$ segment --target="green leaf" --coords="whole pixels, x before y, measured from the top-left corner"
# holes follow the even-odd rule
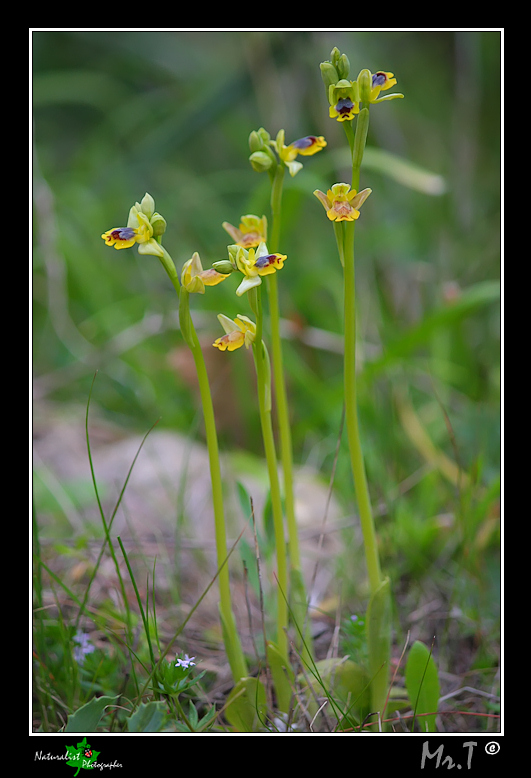
[[[105,708],[119,697],[102,696],[93,699],[84,705],[69,717],[64,732],[70,733],[95,732]]]
[[[421,641],[416,641],[410,649],[406,666],[405,677],[407,692],[416,717],[422,731],[429,732],[436,732],[436,715],[440,691],[437,668],[430,650]]]
[[[223,641],[233,677],[237,680],[248,675],[247,666],[239,638],[234,615],[232,611],[225,612],[220,603],[219,608],[220,617],[222,628]]]
[[[136,711],[129,716],[127,723],[128,732],[160,732],[165,722],[166,716],[166,704],[161,701],[154,701],[140,705]]]
[[[302,684],[308,679],[310,687],[307,691],[307,698],[308,710],[311,716],[316,714],[321,700],[327,696],[339,720],[344,716],[350,717],[353,712],[359,721],[363,720],[370,710],[370,680],[365,669],[347,657],[336,657],[317,661],[312,671],[298,677],[298,681]]]
[[[289,712],[290,706],[292,700],[294,676],[291,667],[286,665],[285,659],[274,642],[268,640],[267,645],[267,660],[270,669],[277,698],[277,702],[279,710],[286,713]]]
[[[266,715],[266,692],[261,682],[255,678],[247,677],[240,680],[229,694],[225,714],[227,720],[236,732],[255,732],[265,723]]]

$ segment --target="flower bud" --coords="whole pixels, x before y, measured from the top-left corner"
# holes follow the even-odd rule
[[[151,217],[150,222],[153,228],[153,236],[158,237],[162,235],[166,230],[167,225],[166,221],[162,215],[155,211]]]
[[[350,69],[350,63],[346,54],[342,54],[337,63],[336,64],[336,68],[338,72],[340,79],[344,79],[348,78],[348,76]]]
[[[326,89],[328,90],[331,85],[335,85],[339,81],[339,77],[338,72],[334,66],[331,62],[327,61],[320,63],[321,76]]]
[[[335,68],[339,76],[338,80],[347,78],[350,70],[350,63],[346,54],[342,54],[336,46],[331,52],[331,63]]]
[[[249,138],[249,148],[253,153],[262,149],[263,148],[263,144],[262,140],[259,135],[257,131],[251,131]]]
[[[263,128],[260,128],[259,130],[251,132],[249,138],[249,145],[251,152],[259,151],[262,150],[269,145],[270,137],[269,133]]]
[[[227,248],[229,259],[233,269],[238,269],[238,265],[236,259],[237,256],[241,249],[241,247],[236,244],[230,244]]]
[[[265,151],[257,151],[250,154],[249,160],[254,170],[258,172],[263,172],[269,170],[274,163],[274,159]]]
[[[230,261],[231,260],[221,260],[213,263],[212,266],[218,273],[225,275],[231,274],[235,269]]]
[[[140,204],[140,210],[150,219],[154,212],[155,208],[155,203],[153,197],[148,193],[146,193]]]
[[[334,47],[331,51],[330,56],[330,60],[332,64],[336,67],[341,56],[341,54],[338,48]]]
[[[364,69],[359,73],[357,81],[359,90],[360,100],[363,104],[367,104],[370,102],[372,86],[372,77],[371,73],[368,69]]]

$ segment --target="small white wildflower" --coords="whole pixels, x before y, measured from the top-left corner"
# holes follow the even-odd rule
[[[190,657],[186,653],[183,658],[179,658],[175,664],[176,667],[181,667],[187,669],[192,666],[194,666],[197,664],[193,661],[196,657]]]

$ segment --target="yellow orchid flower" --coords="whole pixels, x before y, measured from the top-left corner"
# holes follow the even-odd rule
[[[275,141],[270,141],[270,145],[275,149],[281,161],[287,166],[292,178],[302,168],[302,164],[296,160],[298,155],[307,156],[311,156],[323,149],[327,144],[324,136],[318,136],[310,135],[299,139],[285,146],[285,132],[282,128],[278,133]]]
[[[328,144],[323,136],[317,136],[309,135],[297,140],[286,146],[284,146],[280,152],[280,157],[285,161],[290,161],[296,158],[298,154],[305,156],[311,156],[323,149]]]
[[[147,192],[141,202],[131,207],[126,227],[114,228],[105,232],[101,236],[107,245],[112,246],[116,249],[123,249],[138,244],[138,251],[142,254],[148,254],[163,257],[165,253],[156,238],[162,235],[166,228],[166,223],[163,217],[154,210],[154,200]]]
[[[359,112],[360,108],[360,101],[358,91],[357,82],[343,79],[329,86],[329,114],[330,118],[335,118],[340,122],[352,120]]]
[[[235,244],[247,249],[259,246],[259,243],[267,241],[267,219],[265,215],[261,219],[257,216],[250,214],[241,217],[241,222],[238,228],[227,222],[223,222],[222,226],[233,239]]]
[[[199,255],[196,251],[191,258],[184,265],[181,274],[181,282],[183,287],[190,293],[197,293],[204,294],[205,290],[205,286],[214,286],[225,280],[228,276],[217,272],[213,267],[203,271],[202,263]]]
[[[376,101],[381,91],[385,91],[393,86],[397,83],[397,80],[391,72],[378,71],[372,75],[372,85],[369,102],[373,103]]]
[[[372,104],[404,97],[402,93],[393,93],[380,96],[380,93],[389,89],[397,83],[393,73],[385,71],[378,71],[373,74],[369,69],[365,69],[359,72],[357,82],[360,101],[364,104]]]
[[[256,250],[253,247],[248,250],[238,246],[229,247],[229,255],[234,265],[245,277],[237,289],[236,294],[241,296],[250,289],[261,284],[261,277],[265,275],[271,274],[282,268],[287,256],[279,253],[269,254],[265,243],[261,242]]]
[[[222,314],[218,314],[218,318],[226,334],[215,341],[212,345],[222,351],[233,351],[244,345],[248,348],[254,342],[256,334],[256,325],[247,317],[243,315],[237,315],[236,319],[232,320]]]
[[[117,249],[122,249],[132,247],[137,241],[137,232],[134,228],[124,227],[122,228],[114,228],[106,232],[101,236],[105,241],[107,246],[113,246]]]
[[[314,194],[319,200],[327,212],[328,218],[332,221],[352,221],[358,219],[360,215],[359,209],[363,203],[372,192],[371,188],[367,188],[358,193],[354,190],[351,190],[349,185],[344,183],[336,183],[328,190],[326,194],[319,190],[315,190]]]

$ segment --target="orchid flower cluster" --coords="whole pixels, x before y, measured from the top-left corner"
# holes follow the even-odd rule
[[[228,245],[226,258],[204,268],[199,254],[195,252],[184,264],[179,275],[172,259],[162,244],[167,222],[156,210],[152,195],[147,194],[130,208],[126,226],[109,229],[101,235],[107,245],[119,250],[137,246],[139,253],[158,256],[179,296],[179,317],[182,334],[194,357],[200,388],[211,472],[220,592],[220,613],[227,654],[236,684],[248,674],[233,614],[228,574],[224,508],[216,429],[211,396],[204,359],[189,310],[189,295],[204,294],[206,289],[224,282],[234,273],[239,279],[235,292],[237,298],[247,296],[255,321],[242,312],[232,318],[221,313],[217,316],[225,334],[214,340],[212,345],[222,351],[232,352],[241,347],[252,348],[256,367],[258,392],[258,403],[271,486],[279,572],[277,644],[271,650],[278,650],[284,665],[288,665],[288,643],[287,639],[288,613],[285,595],[289,588],[288,567],[285,548],[281,493],[271,416],[271,374],[268,351],[262,339],[263,321],[260,288],[265,278],[273,278],[284,266],[287,256],[277,251],[268,251],[268,221],[266,216],[242,215],[238,227],[226,221],[221,225],[233,242]],[[327,146],[323,136],[307,136],[286,145],[282,129],[273,141],[263,128],[250,135],[251,164],[255,170],[269,170],[270,174],[287,169],[293,177],[302,167],[297,156],[311,156]]]
[[[256,172],[269,174],[271,185],[271,237],[267,217],[248,214],[241,216],[238,227],[226,221],[221,225],[232,241],[227,247],[227,256],[205,268],[197,251],[185,262],[179,275],[162,241],[167,221],[156,211],[153,198],[148,194],[130,208],[126,226],[112,228],[101,235],[106,244],[120,250],[137,246],[139,253],[158,256],[179,296],[179,317],[182,334],[194,356],[200,387],[211,473],[220,591],[220,612],[225,646],[236,686],[244,684],[240,691],[252,688],[233,614],[228,573],[223,499],[215,421],[204,358],[189,311],[189,296],[226,282],[234,273],[239,280],[234,292],[238,300],[246,296],[254,318],[240,312],[232,318],[221,313],[217,316],[224,333],[211,344],[222,352],[252,347],[257,376],[258,402],[269,478],[277,557],[278,592],[276,642],[267,642],[271,667],[281,668],[272,674],[280,709],[287,711],[293,690],[285,669],[290,667],[287,631],[289,616],[286,594],[296,590],[299,600],[306,603],[297,542],[297,530],[292,491],[291,443],[282,366],[277,277],[288,258],[279,251],[282,181],[286,169],[293,178],[304,167],[299,158],[313,156],[328,146],[323,135],[309,135],[286,144],[285,133],[281,128],[274,138],[262,127],[249,135],[250,164]],[[381,575],[357,421],[355,355],[354,226],[360,216],[360,209],[373,190],[366,188],[358,192],[361,164],[367,136],[370,106],[404,96],[398,93],[385,94],[396,82],[393,72],[361,70],[356,80],[349,80],[349,59],[334,48],[330,59],[320,65],[329,105],[328,116],[344,126],[352,157],[352,181],[332,184],[326,191],[313,191],[334,228],[340,259],[344,269],[345,303],[345,392],[346,422],[352,466],[365,545],[373,612],[366,622],[387,628],[388,580]],[[269,299],[273,363],[284,476],[284,504],[281,493],[271,415],[271,374],[268,351],[263,340],[262,287],[264,280]],[[288,528],[291,576],[288,572],[284,520]],[[313,661],[309,644],[303,639],[302,659]],[[290,599],[290,612],[305,619],[306,610],[298,611]],[[176,664],[194,664],[187,656]],[[381,705],[381,694],[375,696],[374,704]],[[377,660],[389,661],[379,653]],[[374,641],[382,643],[380,632]]]

